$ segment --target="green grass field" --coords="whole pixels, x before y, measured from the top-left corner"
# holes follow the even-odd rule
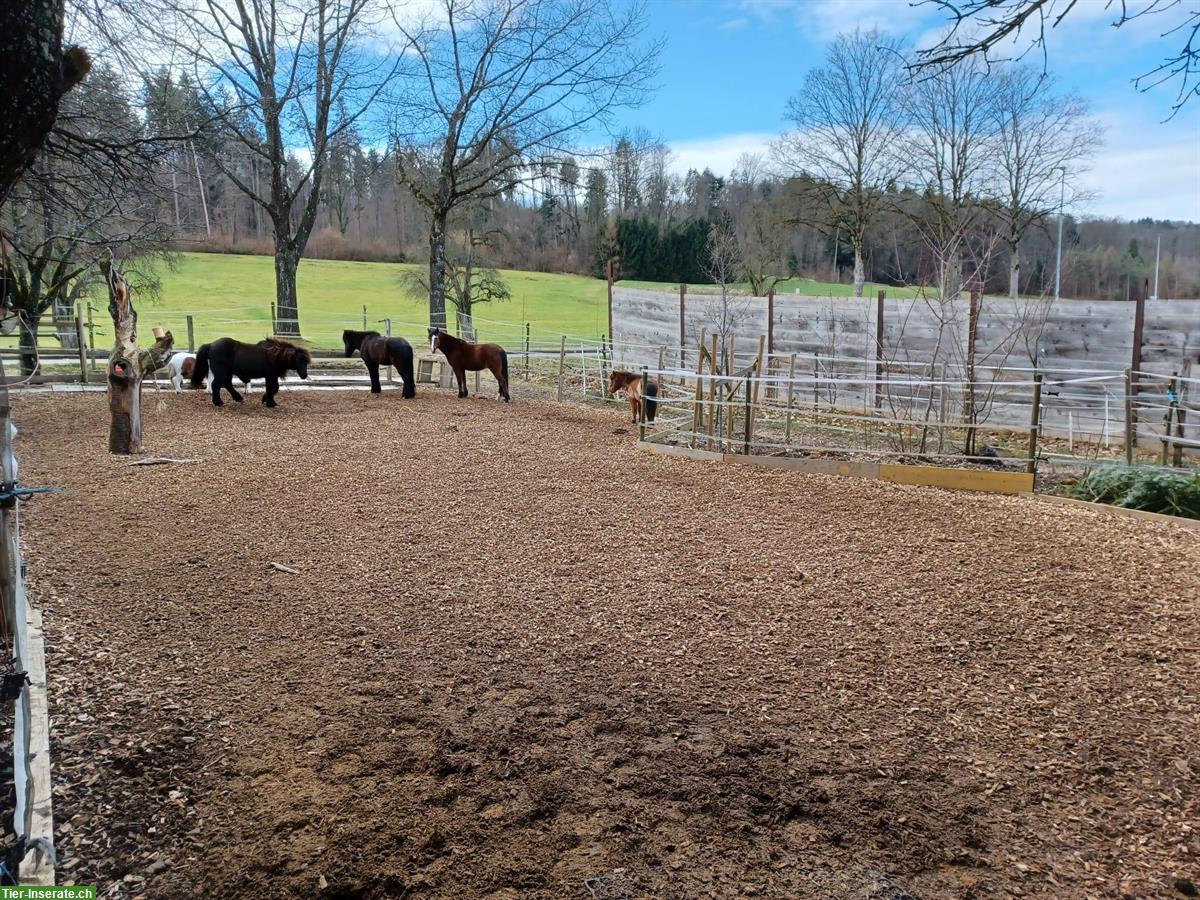
[[[162,293],[156,300],[135,296],[142,332],[148,334],[152,325],[161,325],[174,333],[177,346],[186,346],[188,313],[193,316],[196,344],[227,336],[253,341],[269,333],[274,286],[273,259],[263,256],[183,253],[175,268],[161,271]],[[369,328],[384,331],[383,319],[392,318],[392,333],[424,341],[423,322],[427,321],[427,302],[407,295],[399,284],[399,273],[416,265],[304,259],[297,274],[302,335],[315,347],[340,347],[340,335],[344,328],[362,328],[364,305]],[[602,280],[572,275],[516,271],[503,272],[513,295],[511,301],[482,305],[476,309],[477,329],[483,340],[518,342],[525,322],[530,322],[536,340],[547,341],[551,332],[596,339],[607,330],[606,287]],[[827,296],[852,294],[852,286],[795,279],[780,283],[777,291]],[[94,301],[97,346],[107,346],[110,340],[105,298],[97,297]],[[677,292],[679,285],[623,280],[622,286]],[[689,287],[694,292],[706,291],[705,285]],[[871,295],[878,286],[868,285]]]

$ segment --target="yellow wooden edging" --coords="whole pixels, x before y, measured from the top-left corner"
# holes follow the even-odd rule
[[[1013,494],[1033,491],[1034,475],[1027,473],[986,471],[982,470],[884,464],[880,464],[878,477],[882,480],[903,484],[939,487],[949,489]]]

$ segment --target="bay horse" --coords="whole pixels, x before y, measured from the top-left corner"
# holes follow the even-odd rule
[[[624,371],[615,370],[610,374],[609,389],[610,395],[615,396],[618,391],[623,389],[631,406],[633,424],[638,424],[640,420],[640,408],[643,398],[646,405],[646,420],[652,423],[655,419],[659,386],[654,380],[648,378],[643,389],[642,375]]]
[[[278,406],[273,397],[279,392],[279,381],[288,370],[295,370],[301,379],[307,379],[311,355],[307,350],[282,339],[268,338],[253,344],[248,344],[226,337],[201,346],[198,350],[190,384],[194,387],[201,387],[211,368],[212,376],[210,386],[213,404],[218,407],[224,405],[219,393],[223,387],[237,403],[243,402],[243,397],[233,386],[234,375],[247,384],[253,379],[262,378],[266,380],[266,392],[261,402],[270,409]]]
[[[458,398],[468,397],[465,375],[466,371],[490,370],[498,382],[500,397],[506,402],[510,402],[507,352],[497,344],[475,344],[453,336],[438,328],[430,328],[429,332],[431,352],[441,350],[450,364],[458,382]]]
[[[344,330],[343,337],[345,355],[348,359],[357,349],[369,372],[372,393],[382,392],[379,376],[379,366],[391,365],[397,369],[403,382],[402,396],[407,399],[415,396],[415,385],[412,346],[401,337],[386,337],[375,331],[364,331]]]

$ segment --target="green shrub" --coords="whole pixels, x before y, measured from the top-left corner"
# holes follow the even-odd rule
[[[1113,465],[1096,469],[1066,489],[1066,495],[1078,499],[1109,504],[1120,507],[1200,519],[1200,474],[1170,472],[1159,469],[1139,469]]]

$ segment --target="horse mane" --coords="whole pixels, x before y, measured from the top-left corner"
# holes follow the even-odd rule
[[[281,372],[292,366],[298,357],[306,363],[311,363],[311,355],[308,350],[283,339],[270,337],[260,341],[259,345],[264,351],[271,366]]]
[[[452,346],[456,344],[469,344],[470,342],[454,335],[443,329],[437,329],[442,339],[447,340],[450,344]]]
[[[371,330],[362,331],[346,329],[343,334],[344,339],[348,337],[360,339],[364,339],[370,337],[378,337],[382,335],[379,331]]]
[[[642,376],[623,370],[615,370],[610,373],[610,382],[614,390],[627,386]]]

